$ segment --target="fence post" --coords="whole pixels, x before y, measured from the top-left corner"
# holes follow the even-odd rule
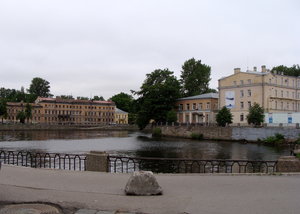
[[[92,171],[105,172],[109,172],[109,166],[108,155],[106,152],[98,151],[91,151],[88,155],[87,153],[86,166],[86,171]]]

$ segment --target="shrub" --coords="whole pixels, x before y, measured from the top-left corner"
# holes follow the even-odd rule
[[[155,137],[161,137],[162,136],[162,132],[161,129],[156,127],[156,128],[153,129],[152,136]]]
[[[285,141],[284,135],[280,134],[281,133],[277,133],[273,136],[270,136],[264,139],[264,143],[272,145],[279,145],[284,143]]]
[[[191,136],[192,139],[201,140],[203,140],[203,134],[197,133],[192,133]]]

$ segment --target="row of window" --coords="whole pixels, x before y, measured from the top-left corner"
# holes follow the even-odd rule
[[[189,104],[185,104],[185,109],[184,108],[183,104],[179,104],[179,110],[202,110],[204,109],[203,106],[204,105],[206,104],[200,103],[193,103],[192,105]],[[206,109],[210,109],[211,106],[209,101],[208,103],[207,101],[206,106],[205,105]],[[214,107],[216,108],[216,103]]]
[[[79,109],[83,109],[83,106],[79,105],[68,105],[54,104],[56,105],[52,104],[53,105],[49,104],[45,104],[45,107],[48,108],[62,108]],[[97,109],[102,110],[100,109],[107,110],[114,110],[114,107],[106,106],[98,106],[100,107],[94,106],[84,106],[84,109]]]
[[[280,92],[281,97],[284,98],[282,97],[296,99],[296,93],[294,92],[290,93],[289,91],[285,91],[285,95],[283,90],[282,89]],[[276,88],[274,91],[274,96],[277,97],[279,96],[278,90]],[[300,99],[300,92],[298,93],[297,94],[297,99]],[[290,96],[291,94],[291,98]]]
[[[253,96],[252,95],[251,89],[248,89],[247,92],[247,96],[249,97]],[[241,98],[244,97],[244,90],[240,90],[240,96]]]
[[[269,78],[268,83],[270,84],[274,84],[282,86],[286,86],[290,87],[288,86],[296,87],[296,81],[297,83],[297,87],[300,88],[300,80],[297,81],[293,79],[293,80],[290,81],[289,78],[285,78],[281,77],[279,81],[278,78],[274,78],[274,80],[271,78]],[[252,80],[250,79],[246,79],[248,80],[241,80],[239,81],[239,85],[244,85],[246,83],[248,85],[252,84]],[[233,86],[237,86],[237,81],[233,81]],[[290,84],[291,81],[291,86]]]

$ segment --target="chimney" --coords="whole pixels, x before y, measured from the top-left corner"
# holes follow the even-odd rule
[[[257,72],[257,67],[255,67],[257,66],[253,67],[253,71],[256,72]]]
[[[239,68],[234,68],[234,74],[236,74],[240,72],[242,70]]]
[[[267,72],[266,71],[266,66],[264,65],[261,66],[262,72],[263,73]]]

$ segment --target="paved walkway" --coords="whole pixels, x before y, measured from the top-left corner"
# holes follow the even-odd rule
[[[267,176],[251,175],[208,175],[190,174],[170,175],[162,174],[156,175],[158,181],[164,191],[163,196],[126,196],[124,193],[124,187],[130,175],[126,174],[114,174],[94,172],[82,172],[27,168],[3,165],[0,174],[0,200],[2,203],[7,202],[48,202],[56,204],[62,207],[66,213],[75,213],[79,214],[96,213],[131,213],[164,214],[181,214],[185,213],[194,214],[233,214],[237,213],[248,214],[256,213],[271,214],[294,214],[299,213],[300,207],[299,199],[300,191],[300,174],[288,175]]]

